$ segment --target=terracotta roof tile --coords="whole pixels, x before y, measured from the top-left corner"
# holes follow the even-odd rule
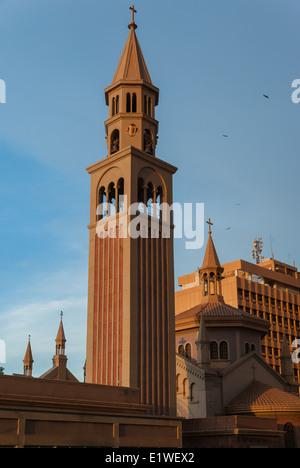
[[[227,414],[252,413],[272,411],[300,411],[300,398],[294,395],[270,386],[259,381],[254,380],[250,385],[235,398],[231,402],[226,409]]]

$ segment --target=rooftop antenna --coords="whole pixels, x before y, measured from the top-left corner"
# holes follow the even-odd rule
[[[263,244],[262,237],[258,237],[260,238],[254,239],[254,248],[252,252],[252,258],[256,260],[256,264],[257,264],[261,263],[264,259],[264,256],[260,255],[262,254]]]

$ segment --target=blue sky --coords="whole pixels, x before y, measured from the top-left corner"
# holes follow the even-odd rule
[[[107,115],[103,89],[110,84],[128,34],[127,26],[130,21],[129,3],[121,0],[0,0],[0,79],[5,80],[7,89],[6,104],[0,104],[0,248],[1,256],[0,279],[0,338],[5,340],[7,348],[5,372],[22,373],[22,362],[30,333],[34,360],[34,375],[39,376],[51,367],[60,313],[63,309],[69,369],[81,380],[85,356],[89,205],[89,176],[84,168],[106,156],[104,121]],[[137,0],[137,34],[154,84],[160,88],[160,102],[156,114],[160,124],[157,156],[178,167],[174,180],[174,202],[205,203],[205,216],[213,219],[214,240],[222,263],[241,258],[251,261],[253,238],[262,236],[265,243],[264,255],[270,257],[270,235],[277,260],[300,265],[299,238],[299,142],[300,105],[291,102],[292,81],[300,77],[300,3],[294,0]],[[175,277],[194,271],[202,262],[204,250],[184,250],[184,239],[175,241]]]

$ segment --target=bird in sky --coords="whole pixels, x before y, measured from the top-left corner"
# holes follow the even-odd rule
[[[223,133],[223,137],[228,138],[228,135],[224,134]]]
[[[267,99],[269,99],[269,96],[264,94],[263,96]]]

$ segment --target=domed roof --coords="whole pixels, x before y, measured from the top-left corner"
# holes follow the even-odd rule
[[[287,411],[300,412],[300,398],[295,395],[286,392],[277,388],[274,388],[266,384],[256,380],[254,380],[251,384],[236,397],[231,402],[226,409],[226,414],[254,413],[274,411],[276,412]]]

